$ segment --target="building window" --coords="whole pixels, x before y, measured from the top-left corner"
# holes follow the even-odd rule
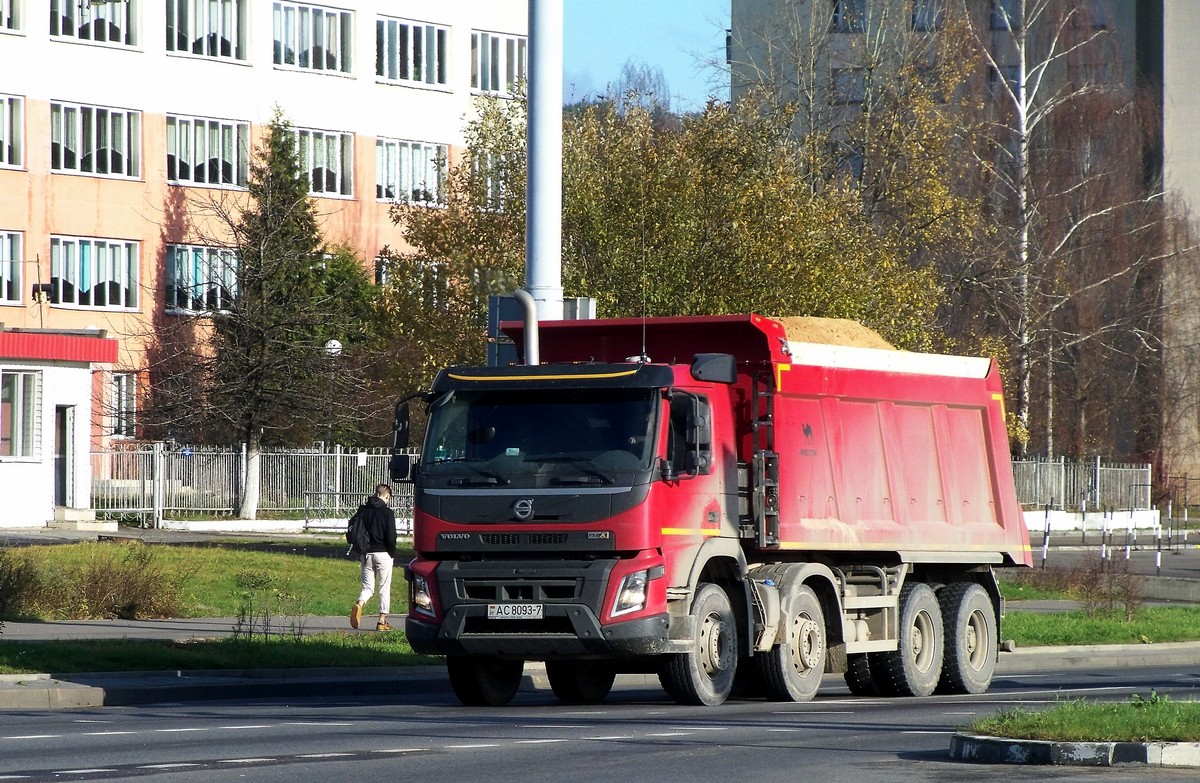
[[[138,277],[138,247],[136,242],[59,236],[51,236],[51,303],[97,309],[133,309],[137,307]]]
[[[989,88],[992,98],[1007,95],[1007,90],[1002,89],[1001,78],[1014,95],[1018,95],[1020,86],[1020,70],[1018,65],[1001,66],[999,71],[992,67],[988,68]]]
[[[0,0],[0,32],[21,32],[23,29],[22,6],[23,0]]]
[[[237,60],[246,60],[247,7],[249,0],[166,0],[166,47],[169,52],[187,53],[207,57]]]
[[[833,69],[831,73],[833,102],[837,104],[861,104],[865,98],[866,86],[864,69],[858,68],[845,68],[841,69]]]
[[[865,28],[865,0],[833,0],[833,10],[830,29],[834,32],[847,33],[863,32]]]
[[[166,250],[166,305],[168,310],[192,312],[212,312],[226,310],[231,306],[236,289],[237,255],[231,249],[189,245],[169,245]]]
[[[21,287],[23,258],[22,251],[22,233],[11,231],[0,231],[0,304],[19,304],[21,300]]]
[[[250,124],[245,122],[167,115],[167,178],[171,183],[247,187],[250,151]]]
[[[447,82],[447,52],[449,29],[445,27],[387,19],[377,19],[376,24],[376,75],[387,81],[420,83],[444,86]]]
[[[286,2],[275,2],[273,14],[274,64],[323,71],[350,72],[352,63],[353,14],[349,11]]]
[[[139,0],[124,0],[94,4],[85,0],[50,0],[50,34],[57,37],[70,38],[94,42],[134,46],[138,45],[137,21],[139,17]]]
[[[444,205],[446,179],[448,172],[448,145],[441,145],[381,138],[376,142],[376,198],[382,200]]]
[[[57,172],[135,178],[140,175],[140,112],[109,108],[59,103],[51,103],[51,169]]]
[[[23,114],[23,98],[16,96],[0,95],[0,167],[23,167],[23,133],[24,129]]]
[[[132,373],[123,373],[113,372],[111,376],[109,410],[111,425],[111,435],[126,438],[134,438],[136,434],[136,375]]]
[[[991,0],[990,15],[990,26],[992,30],[1020,30],[1022,22],[1020,13],[1021,7],[1021,0]]]
[[[527,38],[476,31],[471,35],[472,47],[472,89],[507,96],[515,95],[518,85],[523,84],[527,78],[528,52]]]
[[[307,172],[310,180],[310,194],[315,195],[353,196],[353,134],[309,129],[296,129],[296,136],[301,170]]]
[[[0,370],[0,457],[37,457],[40,452],[40,403],[41,381],[40,373],[35,371],[22,371]]]
[[[940,29],[944,22],[943,0],[912,0],[912,29],[916,31],[935,31]]]

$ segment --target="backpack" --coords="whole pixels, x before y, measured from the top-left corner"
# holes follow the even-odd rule
[[[346,555],[360,558],[368,553],[370,546],[370,537],[366,528],[366,516],[364,512],[365,506],[360,506],[357,512],[349,519],[346,531],[346,541],[349,546]]]

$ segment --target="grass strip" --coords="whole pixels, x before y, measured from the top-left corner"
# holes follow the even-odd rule
[[[438,663],[443,659],[414,654],[403,633],[396,631],[380,633],[332,632],[295,639],[287,636],[251,640],[230,638],[181,642],[165,640],[101,640],[33,642],[0,640],[0,674],[37,673],[74,673],[116,671],[229,670],[233,669],[404,666]]]
[[[1200,701],[1175,701],[1152,694],[1147,700],[1137,696],[1130,702],[1106,703],[1083,700],[1066,701],[1046,710],[1032,711],[1019,707],[988,717],[975,720],[968,728],[972,733],[1007,738],[1058,741],[1110,742],[1132,741],[1155,742],[1200,742]]]
[[[1013,612],[1006,613],[1001,626],[1002,638],[1014,640],[1018,647],[1028,646],[1130,644],[1193,641],[1200,639],[1200,607],[1145,607],[1139,610],[1133,620],[1127,622],[1123,612],[1091,616],[1082,611],[1058,613]]]

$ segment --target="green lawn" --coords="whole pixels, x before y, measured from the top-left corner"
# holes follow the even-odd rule
[[[975,720],[968,728],[972,733],[1009,738],[1060,741],[1087,741],[1100,742],[1131,741],[1200,742],[1200,703],[1193,701],[1176,701],[1153,694],[1146,698],[1135,696],[1131,702],[1105,703],[1082,700],[1064,702],[1047,710],[1033,711],[1022,708],[1006,710],[997,715]]]
[[[1008,612],[1002,621],[1001,634],[1004,639],[1013,639],[1019,646],[1128,644],[1191,641],[1200,640],[1200,607],[1145,607],[1139,610],[1132,621],[1127,622],[1122,612],[1109,616],[1090,617],[1082,611],[1054,613]]]

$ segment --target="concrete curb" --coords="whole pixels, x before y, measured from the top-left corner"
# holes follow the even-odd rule
[[[1107,767],[1129,764],[1178,767],[1200,767],[1200,743],[1174,742],[1073,742],[1013,739],[962,733],[957,733],[951,738],[950,757],[955,760],[981,763]]]

